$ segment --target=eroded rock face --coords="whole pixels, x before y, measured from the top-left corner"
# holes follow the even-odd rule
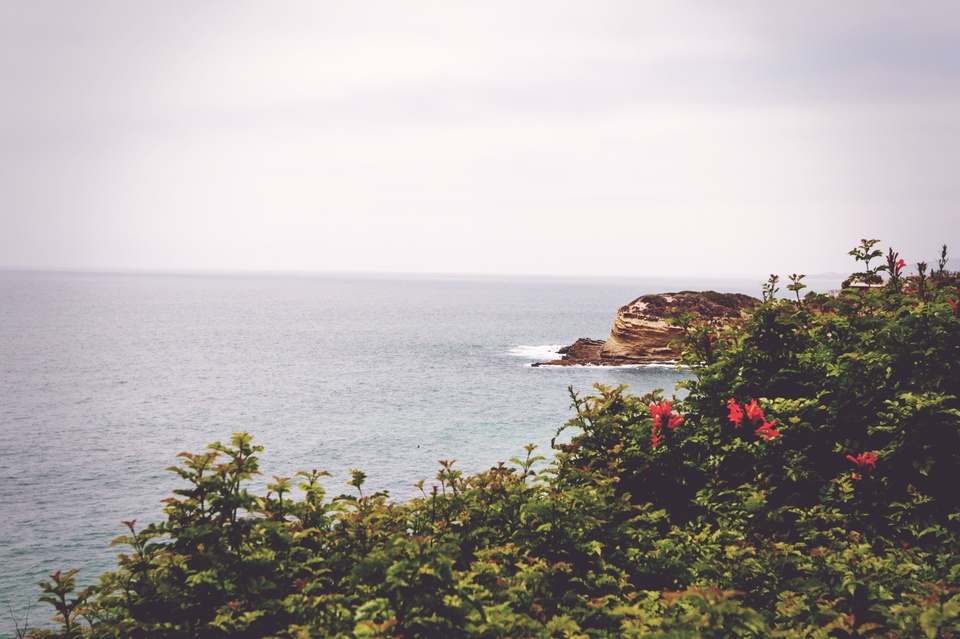
[[[600,361],[608,364],[676,361],[681,355],[680,349],[670,343],[682,334],[682,329],[669,325],[669,320],[681,314],[695,312],[703,319],[720,326],[741,317],[742,311],[760,302],[755,298],[738,294],[722,294],[711,291],[701,292],[684,291],[684,292],[641,296],[619,310],[609,337],[601,349]]]
[[[670,344],[683,332],[680,328],[670,325],[669,320],[682,314],[693,312],[719,327],[740,318],[744,310],[752,307],[760,301],[747,295],[717,293],[713,291],[696,292],[685,291],[677,293],[656,294],[641,296],[619,310],[609,337],[605,342],[582,338],[574,344],[559,351],[563,358],[548,363],[552,365],[617,365],[673,362],[681,356],[680,349]]]
[[[651,320],[634,317],[624,313],[618,313],[609,337],[600,350],[600,361],[605,364],[621,364],[676,361],[682,352],[670,343],[682,334],[682,329],[668,325],[667,320]]]

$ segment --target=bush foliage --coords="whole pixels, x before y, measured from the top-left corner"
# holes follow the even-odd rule
[[[801,297],[803,276],[790,276],[790,299],[778,298],[776,276],[764,286],[764,302],[722,331],[684,315],[675,321],[684,328],[685,363],[695,372],[678,399],[656,392],[640,398],[599,384],[589,397],[572,393],[576,416],[560,429],[573,432],[569,444],[554,443],[554,460],[536,473],[537,451],[468,477],[443,460],[434,485],[419,484],[423,496],[405,503],[392,503],[385,493],[365,494],[363,472],[352,470],[352,493],[328,498],[318,470],[273,479],[262,496],[249,493],[244,483],[258,473],[259,447],[243,432],[198,454],[182,453],[174,471],[184,483],[164,505],[165,521],[139,528],[133,520],[115,544],[124,548],[117,569],[77,593],[74,571],[53,574],[42,585],[44,602],[54,605],[61,629],[34,631],[35,637],[384,637],[956,637],[960,635],[960,329],[957,276],[944,270],[945,248],[938,271],[919,264],[916,276],[903,275],[904,263],[891,249],[881,267],[869,268],[880,255],[871,239],[850,253],[865,266],[858,280],[886,273],[885,286]]]

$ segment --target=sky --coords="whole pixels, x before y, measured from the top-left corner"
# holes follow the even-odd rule
[[[942,244],[960,249],[960,2],[706,0],[407,2],[108,0],[0,0],[0,268],[413,272],[611,276],[740,276],[858,270],[848,252],[863,238],[877,238],[909,260],[935,262]]]

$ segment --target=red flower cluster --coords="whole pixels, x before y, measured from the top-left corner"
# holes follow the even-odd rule
[[[876,464],[878,457],[875,453],[871,452],[859,453],[855,458],[853,455],[846,455],[846,458],[857,465],[858,470],[868,472],[876,469]],[[853,473],[853,479],[859,482],[862,478],[860,472]]]
[[[756,434],[763,436],[765,440],[769,440],[779,436],[780,431],[772,427],[776,425],[774,421],[768,422],[764,421],[762,425],[755,430]]]
[[[737,404],[734,398],[731,398],[728,403],[729,412],[728,417],[734,424],[737,429],[746,415],[753,426],[759,424],[754,432],[758,435],[762,435],[766,441],[779,436],[780,431],[774,428],[776,421],[766,421],[762,409],[758,404],[756,399],[751,400],[751,402],[742,407]]]
[[[665,401],[652,404],[650,406],[651,413],[653,417],[655,425],[664,426],[672,430],[682,423],[682,417],[678,414],[672,414],[672,401]]]
[[[651,438],[651,447],[655,450],[658,446],[660,442],[663,438],[658,434],[658,430],[656,425],[654,425]]]
[[[728,403],[729,411],[728,417],[734,424],[735,428],[739,428],[740,424],[744,417],[744,413],[741,407],[736,402],[734,398],[731,398]]]
[[[872,470],[876,468],[876,462],[878,458],[876,454],[872,452],[860,453],[855,457],[851,455],[847,455],[846,458],[857,465],[858,469],[868,469]]]
[[[662,428],[667,428],[672,430],[682,423],[682,416],[672,413],[672,402],[668,401],[664,401],[650,404],[650,409],[653,420],[652,433],[651,440],[653,449],[656,449],[658,445],[663,438],[660,434]]]
[[[765,417],[762,410],[759,406],[756,399],[752,399],[750,403],[746,405],[745,410],[747,416],[753,423],[765,421]]]

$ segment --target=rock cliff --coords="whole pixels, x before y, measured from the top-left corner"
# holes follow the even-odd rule
[[[682,329],[670,325],[669,320],[683,313],[695,312],[703,319],[720,327],[742,316],[743,311],[759,303],[758,299],[742,294],[730,294],[707,291],[699,292],[683,291],[678,293],[643,295],[618,310],[609,338],[605,342],[583,337],[572,345],[559,350],[561,359],[534,365],[618,365],[673,362],[681,355],[679,348],[671,343],[682,333]]]

